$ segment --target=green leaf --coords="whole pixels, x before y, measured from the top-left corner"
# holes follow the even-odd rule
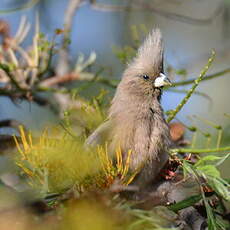
[[[202,198],[202,196],[200,195],[196,195],[192,196],[186,199],[176,203],[169,206],[167,207],[171,210],[175,212],[179,211],[180,210],[191,206],[195,204],[201,200]]]
[[[230,225],[228,221],[224,220],[219,216],[217,214],[216,218],[216,222],[219,228],[219,229],[224,230],[229,229],[230,227]]]
[[[208,183],[216,193],[226,200],[229,201],[230,201],[230,192],[227,186],[226,185],[225,181],[221,179],[213,177],[208,177]]]
[[[188,173],[189,174],[193,175],[194,173],[194,171],[191,164],[190,164],[186,161],[184,159],[183,164],[183,169],[185,179]]]
[[[205,166],[196,167],[196,171],[197,169],[201,174],[202,172],[202,175],[206,177],[208,176],[215,177],[215,178],[220,177],[220,173],[216,167],[212,165],[203,165]]]
[[[221,164],[228,158],[230,154],[225,155],[227,156],[220,156],[210,155],[203,157],[198,161],[197,162],[195,165],[195,167],[207,165],[213,165],[217,166]]]
[[[10,72],[10,68],[9,65],[2,63],[0,63],[0,69],[4,70],[6,72]]]
[[[206,209],[208,220],[208,229],[211,230],[217,230],[218,228],[215,218],[214,213],[213,215],[212,209],[208,203],[209,202],[205,199],[207,198],[204,198],[204,202]]]
[[[209,155],[204,157],[203,157],[198,161],[197,162],[195,165],[195,167],[201,166],[209,164],[214,164],[220,160],[221,158],[221,157],[213,155]]]
[[[177,71],[176,69],[176,74],[179,75],[183,75],[183,76],[187,75],[187,70],[185,69],[178,69]]]
[[[229,153],[225,156],[221,157],[220,162],[219,160],[216,164],[216,166],[218,166],[224,162],[230,155],[230,153]]]

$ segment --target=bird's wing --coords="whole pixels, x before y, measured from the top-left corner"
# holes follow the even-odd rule
[[[132,169],[133,168],[143,167],[139,175],[137,182],[141,186],[148,183],[152,182],[156,177],[159,173],[162,168],[165,164],[168,158],[168,154],[165,151],[162,135],[165,132],[159,126],[156,120],[150,119],[143,119],[136,128],[136,131],[134,139],[135,143],[135,156],[133,159]]]
[[[109,120],[102,124],[88,137],[85,144],[91,146],[101,145],[105,143],[105,142],[109,142],[112,125],[112,122]]]
[[[133,160],[133,162],[135,166],[135,168],[138,168],[140,163],[141,164],[144,163],[149,157],[149,147],[151,131],[151,128],[146,120],[141,121],[136,127],[134,138],[134,147],[136,156],[135,157]]]

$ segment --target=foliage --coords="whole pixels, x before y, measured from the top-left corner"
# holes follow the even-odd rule
[[[21,126],[20,130],[22,146],[20,146],[19,141],[15,138],[18,150],[20,154],[17,160],[17,164],[24,172],[30,178],[29,183],[38,190],[39,190],[44,197],[49,193],[60,193],[72,188],[79,192],[96,188],[103,189],[108,188],[117,181],[122,185],[127,185],[131,183],[137,172],[129,172],[129,165],[131,152],[129,152],[127,159],[123,159],[122,153],[119,147],[118,150],[117,148],[115,162],[110,159],[107,147],[99,146],[95,149],[87,149],[83,144],[85,143],[79,138],[72,138],[64,132],[62,135],[59,129],[53,130],[53,134],[49,135],[47,130],[43,132],[43,133],[37,140],[33,138],[31,134],[27,135]]]
[[[195,177],[200,187],[202,198],[206,209],[208,220],[208,225],[209,229],[225,229],[230,226],[228,222],[227,227],[225,221],[217,214],[219,209],[218,205],[213,204],[210,199],[205,196],[205,190],[207,185],[211,190],[215,192],[219,199],[224,199],[228,201],[230,200],[230,191],[229,193],[230,184],[226,181],[221,178],[220,173],[216,167],[218,165],[224,161],[228,157],[207,156],[202,158],[193,165],[189,163],[184,162],[183,166],[185,171],[186,172]]]
[[[87,136],[94,130],[106,119],[106,115],[108,104],[106,97],[107,93],[107,91],[103,90],[101,90],[99,94],[88,101],[89,100],[83,100],[82,98],[82,103],[78,106],[72,106],[70,105],[68,109],[64,112],[64,116],[62,124],[66,130],[68,130],[72,135],[76,135],[74,133],[73,127],[77,127],[82,131],[81,135],[83,135]],[[77,96],[73,96],[73,101],[77,99],[78,97],[78,102],[80,97],[76,95]]]

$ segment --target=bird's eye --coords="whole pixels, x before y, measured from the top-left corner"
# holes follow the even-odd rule
[[[141,76],[146,80],[150,79],[149,78],[149,77],[150,76],[146,75]]]

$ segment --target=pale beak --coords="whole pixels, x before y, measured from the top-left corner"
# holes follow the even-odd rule
[[[155,87],[160,88],[158,87],[168,86],[172,85],[171,81],[162,73],[160,73],[160,76],[155,79],[154,84]]]

